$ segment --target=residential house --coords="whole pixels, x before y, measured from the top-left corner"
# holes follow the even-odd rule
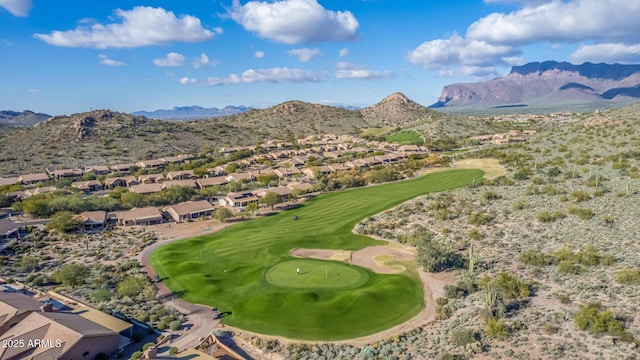
[[[292,193],[292,189],[291,189],[286,186],[280,186],[276,187],[260,189],[253,192],[257,197],[261,198],[265,196],[267,192],[273,192],[281,196],[286,199]]]
[[[23,193],[22,198],[29,198],[36,195],[50,192],[55,191],[58,189],[54,186],[47,186],[45,187],[33,188],[24,190]]]
[[[208,168],[207,171],[208,172],[210,176],[219,176],[224,175],[226,174],[225,169],[225,167],[220,165],[213,168]]]
[[[165,180],[165,178],[163,174],[146,174],[138,176],[138,179],[140,183],[146,183],[144,184],[155,183],[159,183]]]
[[[135,176],[127,176],[125,177],[120,177],[106,178],[105,181],[105,187],[109,189],[113,189],[117,187],[128,187],[136,185],[140,184],[139,183]]]
[[[228,183],[228,182],[225,177],[219,176],[218,177],[214,177],[198,179],[196,181],[197,186],[202,189],[203,188],[219,185],[223,185]]]
[[[149,160],[144,160],[137,163],[135,164],[144,169],[162,169],[166,165],[166,161],[163,159],[153,159]]]
[[[409,144],[407,145],[403,145],[399,147],[398,146],[398,151],[412,153],[418,153],[423,151],[420,147],[416,145]]]
[[[125,226],[139,225],[146,226],[163,223],[163,219],[162,215],[159,210],[155,207],[146,207],[144,208],[134,208],[130,210],[117,213],[118,223]]]
[[[349,170],[352,168],[341,163],[332,163],[334,164],[329,164],[328,166],[332,171],[337,172],[342,171]]]
[[[215,208],[209,202],[205,200],[199,201],[193,201],[185,202],[171,206],[166,209],[167,213],[176,221],[183,221],[189,219],[195,219],[201,217],[210,216]]]
[[[76,179],[81,178],[83,174],[83,170],[81,169],[63,169],[51,171],[47,170],[52,178],[53,177],[55,180],[68,179]]]
[[[0,219],[0,240],[4,240],[8,239],[17,238],[19,237],[21,225],[5,219]]]
[[[29,174],[21,175],[19,178],[20,182],[24,185],[32,185],[38,183],[45,182],[49,180],[49,175],[45,173],[37,173],[33,174]]]
[[[79,214],[75,216],[82,224],[85,231],[100,231],[105,229],[107,225],[107,213],[104,211],[87,211]]]
[[[161,184],[155,183],[151,183],[149,184],[142,184],[134,185],[129,187],[129,191],[133,193],[144,194],[157,193],[162,191],[163,189],[163,185]]]
[[[292,182],[287,185],[288,188],[292,190],[298,190],[304,192],[308,192],[312,190],[313,188],[313,184],[305,182]]]
[[[224,178],[229,182],[233,181],[244,182],[251,182],[256,180],[252,175],[251,173],[247,172],[236,172],[228,175]]]
[[[114,355],[118,351],[120,338],[117,332],[88,319],[73,313],[64,311],[55,311],[50,304],[46,305],[24,294],[0,293],[0,316],[4,319],[3,324],[0,328],[0,342],[7,344],[10,339],[18,346],[4,347],[0,348],[0,359],[59,359],[63,360],[80,359],[95,359],[99,354]]]
[[[328,175],[334,171],[330,166],[322,165],[323,166],[318,166],[310,168],[303,169],[302,172],[307,176],[312,178],[316,178],[316,174],[324,175]]]
[[[183,171],[179,171],[169,172],[167,174],[167,179],[170,180],[180,180],[195,179],[198,177],[194,175],[194,171],[192,170],[181,170]]]
[[[259,198],[251,192],[243,192],[239,193],[231,192],[224,197],[219,200],[219,205],[221,206],[234,208],[239,209],[243,209],[247,206],[252,203],[258,204]]]
[[[300,176],[302,173],[298,168],[294,167],[288,167],[286,168],[278,168],[274,170],[274,174],[276,174],[279,178],[286,179],[291,179],[296,176]]]
[[[180,180],[166,181],[162,183],[162,187],[163,189],[167,189],[173,187],[186,187],[190,188],[197,189],[197,184],[195,180],[191,179],[186,179],[188,180]]]
[[[91,173],[97,176],[103,176],[108,174],[109,170],[108,166],[100,165],[96,165],[98,166],[91,166],[85,167],[85,173]]]
[[[8,186],[18,184],[20,183],[20,178],[18,177],[11,177],[7,178],[0,178],[0,186]]]
[[[128,164],[120,164],[112,165],[111,168],[111,172],[115,174],[126,174],[130,172],[131,168],[135,166],[134,164]]]
[[[72,182],[71,187],[81,190],[87,193],[92,192],[94,192],[102,190],[102,184],[97,180],[92,180],[88,181],[82,181]]]

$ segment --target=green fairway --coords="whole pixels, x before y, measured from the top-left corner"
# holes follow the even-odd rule
[[[385,139],[387,142],[401,144],[405,145],[409,144],[418,145],[423,145],[424,142],[422,136],[414,130],[405,130],[386,136]]]
[[[424,307],[422,284],[416,274],[406,272],[395,275],[381,275],[359,267],[335,261],[293,258],[289,253],[293,248],[356,250],[385,243],[351,232],[356,223],[366,217],[380,212],[421,194],[452,189],[482,179],[482,170],[450,170],[403,181],[336,192],[316,197],[304,203],[300,208],[244,222],[213,234],[170,243],[159,248],[151,254],[151,261],[155,270],[174,293],[190,302],[212,305],[229,314],[222,319],[225,324],[260,333],[310,340],[339,340],[369,335],[409,320]],[[299,220],[292,220],[293,215],[297,215]]]

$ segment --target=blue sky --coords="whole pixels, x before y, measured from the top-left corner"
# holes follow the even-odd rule
[[[640,2],[636,0],[463,0],[437,1],[399,0],[281,0],[265,1],[227,0],[157,1],[0,0],[0,110],[31,110],[53,114],[68,114],[102,108],[128,112],[191,105],[207,107],[233,105],[264,107],[294,99],[317,103],[370,106],[396,90],[425,105],[434,104],[446,84],[470,82],[506,75],[512,66],[534,61],[609,62],[640,63]]]

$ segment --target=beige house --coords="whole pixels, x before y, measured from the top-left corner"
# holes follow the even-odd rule
[[[133,164],[126,163],[128,164],[120,164],[112,165],[111,168],[111,172],[115,174],[126,174],[130,172],[131,167],[132,167],[135,165]]]
[[[2,219],[0,219],[0,240],[6,239],[17,238],[19,237],[20,224],[14,223],[8,220]]]
[[[180,180],[166,181],[161,184],[163,189],[167,189],[173,187],[186,187],[190,188],[197,189],[197,185],[196,181],[192,179],[187,179],[189,180]]]
[[[170,206],[166,209],[167,213],[176,221],[183,221],[189,219],[196,219],[202,217],[210,216],[215,208],[209,202],[205,200],[199,201],[191,201],[178,204]]]
[[[135,225],[146,226],[163,223],[163,219],[162,215],[159,210],[155,207],[147,207],[143,208],[134,208],[130,210],[126,211],[118,212],[117,214],[118,224],[126,226],[131,226]]]
[[[158,183],[163,182],[165,178],[164,175],[160,174],[143,174],[145,175],[140,175],[138,179],[140,183]]]
[[[81,190],[87,193],[102,190],[102,184],[97,180],[92,180],[88,181],[84,181],[72,182],[71,187]]]
[[[154,159],[150,160],[144,160],[137,163],[135,164],[138,166],[144,169],[159,169],[164,168],[165,164],[166,166],[166,161],[163,159]]]
[[[106,188],[111,189],[113,189],[117,187],[127,187],[131,186],[138,185],[139,183],[135,176],[127,176],[125,177],[120,177],[106,178],[104,183]]]
[[[144,184],[134,185],[130,187],[129,186],[129,191],[133,193],[144,194],[148,194],[161,192],[163,189],[162,185],[157,183],[151,183],[149,184]]]
[[[0,316],[3,320],[0,329],[0,343],[8,344],[10,339],[16,346],[6,346],[0,347],[0,359],[27,359],[31,360],[48,359],[70,360],[75,359],[93,359],[100,354],[113,355],[119,350],[119,337],[118,333],[95,322],[73,313],[56,311],[50,306],[45,305],[26,295],[20,294],[0,293]]]
[[[98,166],[91,166],[85,167],[85,173],[92,173],[95,175],[100,176],[109,174],[109,170],[108,166],[100,165],[96,165]]]
[[[33,174],[29,174],[21,175],[19,178],[20,182],[24,185],[31,185],[42,182],[45,182],[49,180],[49,175],[45,173],[37,173]]]
[[[79,214],[75,216],[82,224],[85,231],[99,231],[105,229],[107,224],[107,213],[104,211],[87,211]]]
[[[196,181],[198,187],[202,189],[207,187],[226,184],[228,182],[225,177],[219,176],[218,177],[214,177],[198,179]]]
[[[168,172],[166,178],[169,180],[182,180],[195,179],[197,178],[194,174],[193,170],[182,170],[184,171],[180,171]]]
[[[231,192],[226,197],[219,199],[219,205],[221,206],[234,208],[239,209],[243,209],[247,206],[252,203],[258,203],[260,199],[251,192],[247,192],[237,193]]]
[[[20,178],[18,177],[11,177],[7,178],[0,178],[0,186],[4,186],[13,185],[20,183]]]
[[[23,193],[22,197],[24,198],[28,198],[37,195],[50,192],[56,191],[58,189],[54,186],[48,186],[44,187],[34,188],[24,190]]]
[[[274,174],[276,174],[279,178],[286,179],[290,179],[296,176],[298,176],[302,174],[300,170],[295,167],[288,167],[286,168],[278,168],[274,170]]]
[[[241,172],[239,173],[238,172],[230,174],[224,178],[229,182],[233,181],[244,182],[250,182],[255,181],[255,179],[250,172]]]
[[[64,179],[74,179],[82,177],[83,173],[83,169],[63,169],[51,171],[47,170],[52,177],[57,180]]]
[[[283,198],[287,198],[292,192],[292,191],[293,190],[286,186],[280,186],[276,187],[268,188],[258,190],[253,193],[257,196],[261,198],[265,196],[267,192],[273,192],[283,197]]]

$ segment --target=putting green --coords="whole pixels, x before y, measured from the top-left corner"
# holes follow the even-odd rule
[[[286,288],[309,289],[331,289],[354,288],[366,283],[369,277],[368,272],[364,269],[359,267],[333,261],[311,260],[293,260],[281,262],[269,269],[266,274],[266,280],[273,285]]]
[[[406,271],[399,274],[384,275],[353,266],[358,273],[344,270],[347,266],[331,260],[299,259],[291,256],[290,251],[295,248],[346,250],[352,251],[385,243],[351,232],[355,225],[363,219],[422,194],[453,189],[480,180],[483,176],[482,170],[450,170],[402,181],[335,192],[310,199],[299,208],[244,222],[212,234],[174,242],[158,248],[151,254],[150,259],[155,271],[175,294],[190,302],[215,306],[228,315],[222,318],[224,324],[255,332],[298,339],[327,341],[354,338],[376,333],[409,320],[421,311],[424,306],[422,283],[416,273]],[[308,266],[317,268],[305,281],[291,266],[300,267],[303,273]],[[327,276],[341,274],[342,278],[328,287],[323,272],[327,268]],[[291,220],[295,214],[300,220]]]

